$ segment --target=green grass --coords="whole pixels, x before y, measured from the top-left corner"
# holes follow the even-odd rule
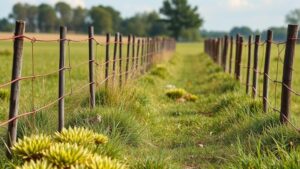
[[[207,55],[203,54],[203,44],[199,43],[184,44],[178,44],[176,52],[170,61],[154,66],[149,73],[130,83],[123,90],[107,92],[99,87],[97,93],[97,106],[94,110],[90,110],[88,104],[88,89],[67,99],[66,126],[82,126],[90,128],[94,131],[106,134],[110,140],[108,144],[101,148],[99,152],[127,163],[131,169],[155,169],[208,168],[268,168],[272,166],[286,168],[293,165],[298,165],[299,158],[297,154],[300,135],[292,128],[279,124],[279,114],[273,112],[263,113],[260,100],[253,100],[248,96],[244,94],[244,87],[234,80],[232,76],[224,73]],[[32,118],[21,120],[19,124],[20,132],[20,137],[34,133],[51,133],[56,130],[56,106],[55,108],[37,114]],[[45,45],[38,52],[45,55],[45,59],[35,60],[40,65],[36,67],[37,70],[46,72],[57,69],[56,63],[50,61],[57,49],[54,45],[49,47]],[[169,85],[181,88],[198,97],[195,102],[179,102],[170,98],[165,94]],[[46,95],[38,90],[34,93],[44,99],[39,100],[36,104],[57,97],[56,76],[46,89]],[[86,68],[72,74],[74,84],[87,83]],[[76,62],[85,61],[85,46],[80,45],[73,47],[73,57],[78,56]],[[4,148],[2,145],[1,166],[6,166],[8,162],[4,156]],[[19,103],[30,108],[29,98]],[[22,91],[27,89],[30,94],[31,85],[22,87]],[[1,116],[5,120],[7,110],[3,110]],[[4,100],[0,100],[1,108],[8,102]],[[53,49],[48,54],[42,51],[47,49]],[[48,62],[50,69],[41,66]],[[29,65],[24,71],[30,74]],[[290,154],[285,158],[280,158],[283,154]],[[26,55],[30,58],[30,51]],[[4,72],[8,69],[0,68]],[[30,44],[26,49],[30,48]]]

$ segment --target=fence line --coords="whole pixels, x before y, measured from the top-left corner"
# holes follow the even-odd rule
[[[137,38],[133,35],[128,36],[127,42],[123,42],[122,35],[117,32],[114,42],[110,42],[110,34],[106,34],[106,42],[103,43],[98,41],[94,38],[94,27],[90,26],[88,30],[87,38],[79,40],[69,39],[66,38],[67,32],[67,27],[60,27],[60,35],[59,39],[40,40],[34,37],[29,37],[25,36],[25,22],[17,20],[14,37],[0,39],[0,41],[14,40],[12,75],[11,80],[0,84],[0,88],[11,86],[9,105],[9,116],[8,120],[0,122],[0,127],[8,126],[7,146],[10,148],[16,142],[17,136],[17,123],[18,119],[37,113],[49,108],[54,105],[58,104],[58,132],[64,128],[64,122],[65,98],[88,88],[89,96],[90,108],[95,108],[95,87],[104,85],[106,90],[114,88],[116,83],[121,88],[129,81],[148,71],[154,62],[163,57],[165,52],[174,52],[176,44],[175,39],[153,37]],[[20,81],[31,80],[32,85],[31,96],[31,103],[34,105],[34,83],[36,78],[44,78],[58,74],[59,79],[58,98],[50,101],[37,109],[33,106],[32,111],[20,113],[18,109],[20,97]],[[59,68],[55,71],[43,74],[36,74],[34,67],[34,44],[38,42],[54,42],[59,43]],[[71,65],[70,42],[78,43],[79,42],[88,42],[88,56],[85,61],[73,66]],[[28,76],[22,76],[23,43],[26,39],[31,42],[31,52],[32,75]],[[83,85],[74,87],[71,76],[71,73],[74,69],[85,65],[88,65],[88,83]],[[98,46],[105,47],[105,61],[101,62],[97,62],[95,58],[98,54]],[[65,92],[65,73],[69,73],[69,77],[71,88],[70,92]],[[101,69],[104,70],[104,79],[99,81],[98,76],[100,77]],[[110,50],[110,45],[113,45],[113,59],[111,59]],[[127,46],[126,56],[123,56],[123,47]],[[8,157],[11,157],[10,150],[8,150]],[[66,65],[66,58],[70,62]],[[117,63],[119,63],[119,70],[117,70]],[[134,50],[137,45],[137,51]],[[129,66],[131,60],[131,68]],[[132,52],[130,49],[132,46]],[[97,77],[95,81],[95,76]]]
[[[270,110],[280,113],[280,122],[283,124],[290,124],[298,130],[294,124],[290,121],[291,109],[291,95],[300,96],[300,92],[298,92],[292,88],[292,78],[294,70],[293,65],[296,44],[299,39],[298,36],[298,25],[289,25],[288,28],[286,41],[282,42],[277,42],[273,41],[273,32],[268,29],[266,41],[262,42],[260,40],[260,35],[256,35],[253,43],[252,40],[252,36],[249,36],[247,45],[243,41],[243,37],[237,33],[236,37],[235,44],[231,35],[229,45],[223,45],[223,48],[230,48],[229,57],[229,70],[226,71],[227,63],[221,65],[225,71],[232,74],[233,46],[235,46],[235,56],[234,77],[246,87],[246,93],[250,96],[249,88],[252,88],[252,96],[255,100],[258,97],[262,99],[264,113]],[[227,56],[227,49],[220,51],[217,49],[219,48],[218,44],[219,39],[207,39],[204,43],[205,52],[218,64],[218,57],[221,56],[225,60]],[[276,60],[275,78],[272,78],[270,74],[270,61],[272,49],[272,46],[275,46],[277,51]],[[243,47],[248,50],[247,65],[242,64]],[[273,99],[273,105],[269,96],[270,91],[269,87],[270,83],[274,86],[274,101]],[[240,72],[245,69],[246,71],[246,83],[243,83]],[[278,94],[278,85],[281,85],[281,96],[280,105],[277,98]],[[282,64],[283,73],[281,74],[282,80],[278,80],[279,73],[279,69]],[[262,92],[258,84],[258,82],[262,76],[263,80]],[[252,73],[252,86],[250,82],[251,71]],[[222,39],[226,40],[228,36],[226,34]],[[280,58],[284,50],[284,59]],[[254,45],[254,50],[252,55],[252,45]],[[261,61],[259,61],[259,56],[261,57]],[[253,66],[251,67],[251,62],[253,62]],[[259,54],[261,50],[262,54]],[[251,59],[253,55],[253,61]]]

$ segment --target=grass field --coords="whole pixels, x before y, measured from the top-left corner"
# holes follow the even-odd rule
[[[292,128],[280,125],[278,113],[271,112],[267,114],[262,113],[260,100],[255,101],[245,95],[244,88],[229,75],[222,72],[221,68],[214,64],[207,55],[203,54],[203,44],[199,43],[177,44],[177,50],[171,60],[154,66],[149,73],[127,85],[121,92],[117,91],[106,92],[99,88],[97,94],[97,108],[91,111],[85,103],[88,99],[88,89],[67,100],[66,126],[83,126],[108,135],[110,140],[106,146],[99,150],[101,154],[107,155],[125,162],[133,169],[171,169],[182,168],[186,169],[207,168],[290,168],[299,166],[300,157],[297,152],[297,146],[300,142],[300,135]],[[19,125],[20,136],[35,133],[51,133],[56,130],[56,106],[48,110],[37,114],[33,118],[23,119]],[[35,44],[35,73],[47,73],[58,69],[58,44],[42,44]],[[48,101],[57,97],[57,76],[45,79],[35,79],[35,106],[39,106]],[[172,100],[165,95],[167,86],[176,86],[198,96],[198,100],[194,102],[188,102]],[[86,43],[81,44],[71,44],[72,65],[87,60],[87,48]],[[31,109],[31,81],[22,82],[20,110],[26,111]],[[73,86],[87,83],[87,66],[75,70],[71,73]],[[4,66],[0,68],[1,83],[10,79],[10,68],[11,56],[1,55],[0,59]],[[27,43],[25,49],[23,75],[31,75],[31,44]],[[6,119],[8,101],[4,98],[0,103],[2,119]],[[1,162],[2,168],[8,168],[8,163],[4,156],[5,147],[1,146]],[[101,123],[94,123],[86,120],[97,116],[101,116]],[[3,50],[11,48],[11,43],[2,43]],[[295,74],[294,78],[300,82],[300,78]],[[98,59],[103,59],[99,51]],[[71,86],[66,86],[69,91]],[[274,65],[271,70],[274,72]]]

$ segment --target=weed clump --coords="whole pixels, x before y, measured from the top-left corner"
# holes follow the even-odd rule
[[[96,151],[98,147],[103,145],[108,142],[108,138],[103,135],[84,128],[68,128],[70,129],[65,129],[60,133],[56,132],[54,136],[38,135],[33,136],[29,137],[25,137],[13,146],[12,153],[17,157],[21,157],[24,163],[20,166],[16,167],[18,169],[79,169],[126,169],[127,166],[101,154],[97,154]]]
[[[174,99],[178,99],[184,97],[187,93],[188,92],[184,89],[180,88],[175,88],[171,89],[168,89],[166,92],[166,94],[169,98]]]
[[[149,73],[152,75],[157,76],[163,79],[165,79],[169,74],[167,70],[164,66],[160,65],[158,65]]]
[[[185,89],[179,88],[170,88],[172,89],[168,89],[165,94],[166,94],[166,96],[174,100],[181,101],[179,100],[183,100],[183,102],[187,101],[194,102],[199,98],[197,96],[187,92]]]
[[[12,55],[11,51],[7,49],[0,51],[0,55],[5,56],[7,56]]]
[[[0,89],[0,100],[4,100],[8,99],[9,95],[9,94],[8,90]]]

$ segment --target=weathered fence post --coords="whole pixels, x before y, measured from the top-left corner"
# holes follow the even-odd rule
[[[235,73],[235,78],[239,80],[238,78],[239,78],[237,74],[239,73],[237,73],[238,71],[239,66],[238,68],[238,66],[239,62],[238,64],[239,50],[240,37],[238,33],[236,36],[236,45],[235,60],[235,68],[234,75]]]
[[[249,94],[250,80],[250,73],[251,63],[251,59],[252,43],[252,36],[250,35],[248,39],[248,55],[247,64],[247,68],[246,83],[246,94]]]
[[[110,63],[109,59],[110,51],[109,52],[110,40],[110,35],[108,32],[106,35],[106,50],[105,65],[105,86],[107,90],[109,83],[109,76],[108,78],[109,74],[109,61]]]
[[[123,44],[122,39],[122,34],[119,34],[119,86],[121,89],[122,85],[123,82],[121,81],[123,80],[122,71],[122,49],[123,51],[122,46],[123,45],[122,42]]]
[[[242,58],[243,42],[243,37],[239,36],[238,35],[237,52],[238,52],[236,56],[237,56],[236,59],[236,63],[235,67],[236,65],[235,71],[236,69],[236,78],[239,82],[240,80],[241,64]]]
[[[268,30],[267,35],[266,46],[265,61],[264,68],[263,85],[263,111],[266,112],[268,111],[268,97],[269,79],[269,71],[270,63],[271,47],[272,43],[273,33],[271,30]]]
[[[93,26],[89,26],[89,74],[90,90],[90,104],[91,108],[94,108],[95,106],[95,89],[94,72],[94,45],[93,47],[94,39],[94,28]]]
[[[217,62],[220,67],[222,65],[221,61],[222,59],[221,58],[222,56],[220,51],[221,49],[221,38],[218,38],[217,41],[216,53],[217,55]]]
[[[112,72],[113,70],[112,74],[113,72],[113,86],[112,84],[113,88],[115,85],[116,75],[116,71],[117,55],[118,39],[119,33],[116,33],[115,35],[114,44],[113,59]]]
[[[147,73],[148,69],[149,62],[150,50],[150,39],[151,38],[147,37],[147,47],[146,45],[147,48],[146,57],[145,61],[146,59],[145,70]]]
[[[12,69],[12,77],[11,79],[12,81],[20,78],[21,76],[22,65],[23,49],[23,37],[22,37],[25,31],[25,22],[23,21],[16,21],[14,37],[15,35],[16,37],[14,40],[13,62]],[[20,85],[19,80],[18,80],[11,84],[10,95],[9,116],[9,120],[15,118],[18,114],[19,101],[20,89]],[[7,144],[7,146],[10,148],[15,144],[17,136],[17,119],[15,119],[8,123]],[[8,149],[7,156],[11,158],[13,156],[12,155]]]
[[[298,25],[290,25],[288,26],[287,37],[286,48],[285,52],[284,61],[283,73],[282,82],[282,89],[281,102],[280,119],[281,123],[285,124],[288,122],[290,115],[291,92],[292,84],[293,63],[295,51],[295,48],[298,36]]]
[[[59,97],[58,108],[58,118],[59,116],[58,123],[58,131],[61,132],[64,127],[64,97],[65,79],[65,48],[66,36],[67,28],[63,26],[61,26],[60,29],[60,51],[59,70],[59,94],[58,99]]]
[[[231,36],[230,39],[230,51],[229,66],[229,74],[233,73],[232,72],[232,65],[233,51],[233,36]]]
[[[260,39],[260,35],[256,35],[255,37],[254,56],[253,70],[253,74],[252,89],[252,95],[254,99],[256,98],[257,94],[257,87],[258,71],[258,63],[259,47]]]
[[[238,62],[237,77],[239,80],[240,82],[241,78],[241,65],[242,61],[243,47],[243,38],[244,37],[240,36],[239,50],[237,51],[239,52],[238,55],[239,55],[238,60],[239,58]]]
[[[142,42],[141,47],[142,45],[141,50],[141,62],[140,67],[141,65],[141,71],[140,71],[143,75],[144,71],[144,67],[145,57],[144,51],[145,53],[144,48],[145,40],[143,39],[142,38]]]
[[[223,53],[222,59],[222,63],[224,71],[225,73],[227,69],[227,60],[228,46],[228,37],[226,34],[224,37],[224,44],[223,51],[222,55]]]
[[[135,67],[135,58],[136,60],[135,55],[135,37],[133,34],[132,39],[132,58],[131,73],[131,79],[133,75],[134,77],[134,73],[135,69],[134,71]]]
[[[125,72],[126,70],[125,77],[125,82],[127,83],[129,71],[129,63],[130,59],[129,61],[130,57],[130,49],[131,45],[130,47],[131,41],[131,35],[128,35],[127,44],[127,50],[126,63],[125,70],[126,68]]]
[[[139,71],[139,62],[140,48],[140,44],[141,42],[139,38],[137,42],[137,47],[136,60],[136,69],[135,67],[136,71],[136,75],[137,74],[139,73],[138,69]]]

